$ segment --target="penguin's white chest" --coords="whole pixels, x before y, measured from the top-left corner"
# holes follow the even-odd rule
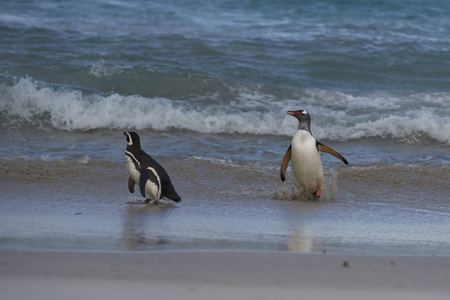
[[[302,130],[298,130],[292,140],[291,144],[292,150],[291,155],[291,163],[293,172],[298,186],[304,190],[313,193],[323,188],[323,172],[319,150],[318,152],[315,139],[309,132]]]
[[[145,172],[147,180],[143,183],[144,185],[145,195],[146,199],[152,199],[159,200],[161,197],[161,182],[159,176],[154,168],[148,167],[143,169],[140,163],[132,153],[128,151],[125,151],[125,154],[127,171],[130,176],[137,185],[141,187],[141,183],[140,181],[142,174],[141,172]]]
[[[126,164],[127,170],[128,173],[135,182],[137,184],[139,184],[140,174],[140,173],[136,166],[137,160],[136,161],[132,161],[136,159],[134,158],[133,158],[132,154],[128,152],[126,152],[125,156],[126,160]]]
[[[147,170],[142,170],[148,172],[150,173],[148,174],[153,174],[153,177],[152,175],[153,180],[147,180],[145,185],[146,199],[153,199],[157,200],[161,199],[161,182],[160,178],[155,169],[148,167]]]

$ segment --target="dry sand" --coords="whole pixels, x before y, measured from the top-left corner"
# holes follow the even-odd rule
[[[190,252],[186,251],[174,252],[115,253],[85,252],[22,252],[0,251],[0,287],[2,299],[59,299],[234,299],[401,299],[450,299],[450,259],[446,257],[348,256],[322,254],[309,254],[270,252]]]

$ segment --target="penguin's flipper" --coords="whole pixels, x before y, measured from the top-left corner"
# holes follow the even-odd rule
[[[280,172],[280,177],[282,182],[286,181],[285,180],[285,176],[287,168],[291,159],[291,145],[290,145],[287,151],[284,156],[283,160],[282,161]]]
[[[146,196],[145,188],[148,178],[149,180],[149,175],[147,170],[143,169],[140,176],[139,185],[141,195],[145,198]]]
[[[347,165],[348,165],[348,161],[341,155],[338,152],[331,148],[327,146],[322,144],[322,143],[317,142],[317,146],[318,150],[322,152],[327,153],[337,158]]]
[[[131,175],[128,180],[128,188],[131,193],[134,193],[134,189],[135,183],[133,179],[132,180]]]

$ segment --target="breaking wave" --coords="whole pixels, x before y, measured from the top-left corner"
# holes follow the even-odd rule
[[[138,95],[123,95],[116,93],[87,93],[75,88],[49,86],[26,77],[9,84],[5,83],[0,84],[0,120],[3,127],[10,128],[26,126],[72,131],[84,131],[100,129],[127,129],[165,131],[173,129],[216,134],[250,134],[291,136],[296,129],[297,124],[295,119],[286,115],[286,110],[306,109],[312,114],[312,129],[316,138],[341,141],[369,138],[385,138],[410,143],[439,143],[450,144],[450,93],[391,94],[384,92],[361,95],[354,95],[338,92],[310,89],[298,91],[287,99],[283,98],[282,93],[266,93],[262,87],[249,86],[227,87],[234,90],[225,95],[218,94],[198,95],[189,100],[179,100],[160,97],[146,97]]]

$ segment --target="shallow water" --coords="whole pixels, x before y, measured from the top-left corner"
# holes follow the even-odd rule
[[[163,201],[162,205],[143,204],[139,195],[131,195],[126,188],[127,175],[124,162],[95,161],[91,159],[47,161],[40,159],[3,159],[1,167],[2,206],[0,210],[1,248],[8,249],[78,250],[111,251],[142,251],[184,249],[206,249],[272,250],[358,254],[423,255],[450,255],[450,242],[448,234],[450,212],[448,201],[449,168],[441,166],[401,165],[339,166],[332,168],[325,164],[325,192],[320,202],[311,202],[297,194],[292,174],[288,169],[286,182],[282,183],[278,177],[279,163],[192,157],[173,159],[161,156],[160,162],[165,165],[183,201],[178,204]]]

